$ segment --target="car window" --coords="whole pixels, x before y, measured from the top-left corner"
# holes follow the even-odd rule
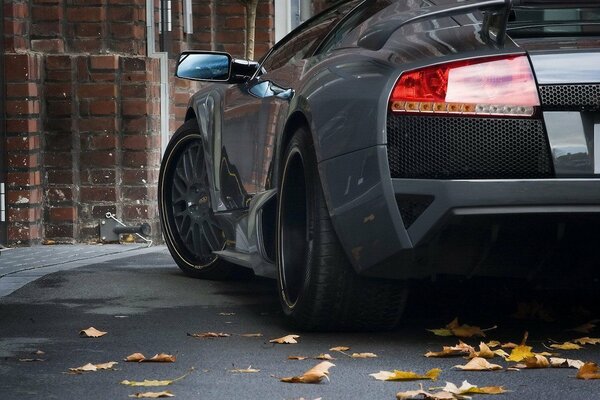
[[[340,23],[318,49],[316,54],[324,53],[338,46],[347,33],[359,25],[378,12],[392,4],[394,0],[377,0],[363,3],[352,12],[345,20]]]
[[[532,9],[515,7],[512,12],[508,27],[511,35],[515,37],[536,36],[558,36],[566,34],[573,35],[597,35],[600,31],[598,24],[600,17],[600,11],[596,8],[568,8],[552,9],[551,7],[540,9]]]
[[[364,0],[352,0],[338,5],[311,19],[296,29],[272,50],[267,56],[261,65],[263,73],[280,68],[296,60],[300,60],[312,55],[316,48],[326,36],[332,27],[338,22],[354,8]]]

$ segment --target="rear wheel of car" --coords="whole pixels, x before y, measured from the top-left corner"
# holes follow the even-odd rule
[[[202,140],[196,119],[187,121],[175,132],[166,149],[161,166],[159,177],[159,205],[160,219],[165,241],[169,250],[178,266],[188,275],[198,278],[209,279],[228,279],[236,272],[234,266],[220,259],[213,251],[223,250],[225,246],[225,236],[213,214],[210,200],[209,185]]]
[[[334,231],[326,205],[317,167],[315,155],[310,133],[304,128],[295,133],[286,149],[283,161],[283,172],[281,177],[277,215],[277,245],[278,289],[284,314],[296,328],[311,330],[366,330],[389,329],[397,325],[403,310],[407,294],[406,283],[399,281],[370,279],[357,275],[346,257]]]

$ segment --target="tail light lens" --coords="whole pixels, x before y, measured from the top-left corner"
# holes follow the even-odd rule
[[[532,117],[540,104],[535,82],[527,56],[511,56],[468,60],[449,63],[406,72],[401,75],[395,86],[390,99],[391,111],[399,113],[453,114],[461,115]]]

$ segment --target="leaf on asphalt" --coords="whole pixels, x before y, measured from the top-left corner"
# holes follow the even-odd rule
[[[261,333],[245,333],[247,334],[242,334],[239,336],[246,337],[261,337],[264,335]]]
[[[173,362],[177,361],[175,356],[163,353],[161,353],[153,356],[153,357],[144,361],[149,362]]]
[[[376,354],[368,352],[364,353],[354,353],[350,356],[353,358],[376,358],[378,357]]]
[[[195,368],[191,367],[190,370],[183,375],[177,378],[170,380],[154,380],[134,381],[124,380],[120,382],[121,384],[134,387],[148,387],[167,386],[172,384],[185,378],[193,372]]]
[[[490,340],[492,341],[488,341],[486,344],[489,348],[493,348],[501,346],[501,342],[500,342],[496,340]]]
[[[233,369],[228,372],[237,373],[256,373],[260,372],[260,369],[254,369],[249,366],[248,368],[244,369]]]
[[[565,342],[561,344],[551,344],[550,347],[555,349],[564,350],[578,350],[582,348],[580,345],[570,342]]]
[[[596,320],[592,320],[574,328],[573,328],[567,330],[583,333],[589,333],[596,327],[596,323],[600,321]]]
[[[454,400],[457,398],[451,393],[442,391],[435,393],[431,393],[424,390],[422,385],[420,385],[420,389],[416,390],[401,392],[397,392],[396,396],[398,400],[413,399],[441,400]]]
[[[595,345],[600,343],[600,338],[581,337],[581,338],[574,339],[572,342],[576,343],[580,345],[586,345],[588,344]]]
[[[336,360],[332,356],[326,353],[324,354],[320,354],[313,358],[320,360]]]
[[[514,347],[511,352],[509,357],[505,359],[508,361],[521,362],[526,358],[533,357],[534,353],[532,351],[532,346],[526,346],[526,342],[528,338],[528,332],[525,332],[521,344]]]
[[[516,344],[511,342],[507,342],[509,343],[500,344],[502,345],[500,347],[504,349],[513,349],[519,346],[519,345]]]
[[[442,351],[436,352],[429,351],[423,356],[428,357],[451,357],[456,356],[467,355],[474,351],[473,347],[461,341],[457,345],[453,346],[443,346]]]
[[[220,333],[210,332],[205,332],[201,333],[187,333],[187,336],[189,336],[197,338],[215,338],[230,337],[231,335],[226,333],[218,332]]]
[[[496,326],[486,329],[481,329],[480,327],[467,325],[468,324],[460,325],[457,318],[456,318],[448,324],[445,328],[437,329],[428,329],[428,331],[432,332],[436,335],[441,336],[454,336],[463,338],[467,338],[475,336],[485,337],[485,331],[491,330],[496,328]]]
[[[406,371],[394,370],[393,372],[387,371],[381,371],[378,373],[373,373],[369,375],[380,381],[401,381],[424,380],[437,380],[442,369],[435,368],[428,371],[424,374],[418,374],[414,372],[410,371]]]
[[[473,385],[469,383],[465,379],[462,383],[460,387],[458,387],[454,384],[450,382],[446,382],[446,386],[442,388],[442,391],[454,394],[455,395],[462,396],[472,394],[500,394],[508,392],[501,386],[492,386],[480,387]]]
[[[502,366],[495,364],[490,363],[485,359],[480,357],[476,357],[472,359],[465,365],[456,365],[452,368],[456,368],[467,371],[485,371],[498,370],[502,369]]]
[[[336,365],[328,361],[323,361],[307,371],[303,375],[297,376],[292,377],[280,378],[280,381],[284,382],[293,383],[319,383],[324,378],[329,379],[329,369]]]
[[[237,314],[233,312],[222,312],[217,315],[224,316],[232,316]]]
[[[37,358],[21,358],[17,360],[20,362],[42,362],[46,361],[45,359]]]
[[[110,370],[114,369],[113,366],[119,363],[115,362],[107,362],[109,363],[93,364],[89,363],[80,367],[73,368],[69,368],[70,373],[81,374],[79,373],[91,372],[95,372],[101,370]]]
[[[473,358],[478,357],[489,359],[493,358],[496,356],[496,352],[492,351],[484,342],[480,342],[479,349],[479,351],[472,350],[469,355],[469,358]]]
[[[561,358],[555,357],[551,357],[550,360],[550,365],[553,367],[559,368],[563,367],[580,369],[584,364],[584,362],[580,360],[570,359]]]
[[[32,354],[40,356],[41,355],[45,355],[46,353],[44,351],[38,350],[34,352],[32,352]]]
[[[534,356],[525,358],[522,363],[515,365],[515,368],[524,369],[531,369],[548,368],[550,364],[549,360],[545,356],[538,354],[534,354]]]
[[[296,339],[300,337],[299,335],[292,334],[279,338],[273,339],[269,341],[270,343],[285,344],[294,344],[298,343]]]
[[[335,351],[342,352],[350,350],[350,347],[344,346],[338,346],[328,349],[331,351]]]
[[[163,391],[161,392],[150,392],[136,393],[132,395],[127,396],[133,398],[160,398],[175,397],[175,395],[168,391]]]
[[[305,360],[309,358],[310,357],[304,356],[288,356],[288,359],[291,360]]]
[[[599,369],[597,364],[592,362],[586,362],[580,367],[576,376],[579,379],[589,380],[590,379],[600,379]]]
[[[124,361],[129,362],[141,362],[145,360],[146,359],[144,355],[141,353],[133,353],[125,358]]]
[[[91,338],[95,338],[103,336],[107,334],[107,332],[100,331],[93,327],[90,327],[90,328],[83,330],[82,329],[79,333],[80,337]]]

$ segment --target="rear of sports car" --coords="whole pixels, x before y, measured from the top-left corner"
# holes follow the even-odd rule
[[[515,2],[508,16],[507,36],[490,51],[436,59],[431,64],[403,71],[392,88],[386,113],[386,163],[392,183],[386,197],[391,220],[398,219],[382,241],[395,252],[390,256],[381,256],[378,263],[366,263],[377,251],[361,259],[354,251],[350,256],[356,269],[366,275],[397,278],[425,277],[437,274],[510,276],[529,277],[568,265],[596,266],[600,261],[597,245],[600,233],[600,5],[592,2],[569,2],[525,0]],[[368,253],[370,248],[364,245],[359,252]],[[466,16],[453,16],[457,22]]]

